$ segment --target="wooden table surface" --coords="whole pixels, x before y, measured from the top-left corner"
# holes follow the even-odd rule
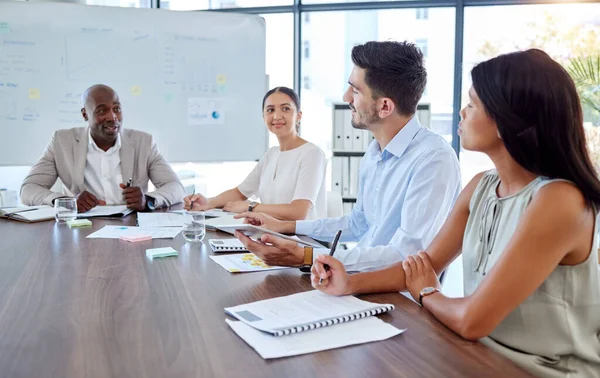
[[[209,259],[211,252],[206,239],[230,235],[208,232],[203,244],[187,244],[179,234],[176,238],[129,243],[113,239],[86,239],[87,235],[108,224],[135,225],[135,214],[120,220],[93,219],[93,227],[73,229],[53,221],[31,224],[0,219],[0,377],[139,377],[455,377],[532,377],[510,362],[479,343],[465,341],[444,327],[425,310],[399,294],[364,295],[361,299],[381,303],[393,303],[397,309],[380,317],[399,328],[409,328],[406,332],[389,340],[282,359],[264,360],[226,325],[223,307],[311,290],[309,278],[295,269],[251,273],[231,274]],[[171,246],[180,252],[179,257],[150,260],[145,257],[145,249]]]

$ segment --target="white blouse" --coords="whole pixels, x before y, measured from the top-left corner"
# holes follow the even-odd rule
[[[286,151],[280,151],[278,146],[269,149],[246,179],[238,186],[238,190],[247,198],[258,197],[263,204],[289,204],[295,200],[309,200],[312,205],[306,219],[317,219],[326,217],[326,189],[325,185],[326,159],[322,150],[312,143],[307,143],[294,149]]]

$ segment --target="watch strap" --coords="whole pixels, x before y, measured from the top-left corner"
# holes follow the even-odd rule
[[[424,293],[422,289],[419,295],[419,303],[422,307],[423,305],[422,301],[423,299],[423,298],[436,293],[440,292],[440,290],[436,288],[433,288],[433,290],[429,292]]]
[[[313,247],[308,246],[304,246],[304,256],[302,266],[301,264],[300,270],[305,273],[310,273],[313,263]]]

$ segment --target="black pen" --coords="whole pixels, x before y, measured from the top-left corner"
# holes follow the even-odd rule
[[[130,179],[127,181],[126,187],[131,187],[132,183],[132,178],[128,178]]]
[[[336,234],[334,238],[333,242],[331,246],[329,256],[333,256],[334,253],[342,233],[342,230],[339,230]],[[324,264],[324,267],[325,271],[329,271],[329,266],[328,264]],[[319,280],[319,285],[321,285],[323,280],[321,277]]]

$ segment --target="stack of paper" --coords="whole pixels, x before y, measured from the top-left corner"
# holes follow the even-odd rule
[[[106,226],[101,229],[87,236],[87,238],[107,238],[118,239],[122,237],[143,236],[148,235],[155,239],[173,239],[181,232],[181,228],[177,227],[156,227],[152,228],[144,227],[116,226]]]
[[[374,317],[375,315],[394,310],[394,305],[373,303],[350,296],[335,297],[313,290],[291,295],[254,302],[224,309],[226,313],[238,319],[239,322],[226,320],[232,329],[264,358],[275,358],[308,353],[350,345],[386,339],[404,332]]]
[[[272,266],[268,265],[254,254],[250,253],[244,253],[242,254],[212,256],[214,255],[209,256],[212,260],[228,271],[232,273],[265,271],[272,270],[285,269],[290,267]]]
[[[138,227],[183,227],[187,223],[191,223],[193,220],[193,216],[185,214],[169,213],[138,213],[137,216]]]
[[[126,207],[126,205],[116,205],[114,206],[97,206],[90,210],[86,212],[77,214],[77,217],[80,218],[105,217],[118,218],[124,217],[128,215],[134,211],[134,210]]]
[[[324,328],[317,331],[299,333],[281,337],[273,336],[255,329],[239,321],[233,321],[226,319],[227,324],[233,329],[235,333],[252,347],[264,359],[278,358],[305,354],[352,345],[384,340],[403,333],[405,329],[401,330],[374,317],[370,317],[352,322],[339,324],[333,327]]]

